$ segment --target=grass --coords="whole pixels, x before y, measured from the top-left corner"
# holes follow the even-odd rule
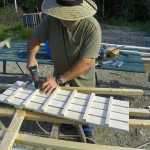
[[[29,39],[29,38],[32,34],[33,30],[28,28],[22,28],[24,27],[20,24],[14,24],[16,25],[8,26],[0,25],[0,41],[2,41],[10,37],[14,37],[23,39],[24,40]]]
[[[123,19],[118,19],[112,18],[106,21],[104,21],[104,23],[115,26],[128,27],[130,27],[140,31],[144,31],[150,33],[150,21],[142,22],[137,21],[131,22],[124,21]]]
[[[33,30],[29,28],[25,28],[21,30],[20,33],[20,38],[24,40],[29,39],[33,32]]]

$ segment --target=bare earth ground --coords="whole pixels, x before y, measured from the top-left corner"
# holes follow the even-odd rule
[[[146,73],[135,73],[129,72],[101,70],[97,70],[97,72],[99,83],[98,87],[124,88],[143,89],[145,93],[143,96],[114,96],[115,99],[125,100],[130,102],[130,107],[139,108],[144,108],[150,105],[150,76],[149,78],[150,70],[150,64],[145,63]],[[105,145],[119,146],[128,147],[136,147],[150,141],[150,129],[138,129],[138,130],[130,128],[130,132],[126,132],[118,130],[106,128],[98,128],[93,131],[96,140],[98,144]],[[103,37],[102,42],[109,43],[121,44],[139,46],[145,46],[145,47],[149,46],[150,37],[146,36],[146,32],[137,31],[130,28],[126,28],[114,27],[106,25],[102,25],[102,33]],[[0,83],[13,83],[18,80],[26,81],[29,76],[30,78],[29,72],[25,69],[26,63],[20,63],[21,66],[25,73],[29,75],[24,76],[20,75],[6,75],[0,74]],[[35,134],[45,136],[49,136],[38,128],[35,122],[25,121],[21,129],[22,132],[27,132],[31,134]],[[51,76],[53,71],[53,66],[47,65],[40,65],[40,77],[46,77]],[[21,73],[16,64],[11,62],[7,63],[7,73]],[[50,132],[50,124],[41,123],[42,127]],[[27,148],[34,149],[43,149],[41,148],[36,148],[28,146],[24,146]],[[63,138],[69,140],[79,140],[74,138]],[[146,145],[148,146],[142,147],[150,150],[150,145]],[[5,120],[5,124],[8,125],[9,119]],[[8,107],[5,104],[0,104],[4,107]],[[64,132],[63,134],[69,134],[69,130],[67,133]],[[0,67],[0,72],[2,72],[2,67]],[[2,63],[0,63],[0,66],[2,66]],[[15,144],[16,147],[19,144]],[[73,132],[72,134],[77,134]]]

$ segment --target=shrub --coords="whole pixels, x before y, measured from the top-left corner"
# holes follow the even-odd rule
[[[33,32],[33,29],[27,28],[25,28],[21,30],[20,33],[20,38],[24,39],[25,40],[30,38]]]

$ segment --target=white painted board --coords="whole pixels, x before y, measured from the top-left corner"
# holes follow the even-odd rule
[[[42,94],[38,91],[36,90],[32,84],[27,85],[26,87],[20,90],[18,90],[25,83],[21,81],[17,81],[13,86],[9,88],[1,94],[0,95],[0,102],[6,103],[12,105],[13,105],[18,108],[23,108],[31,110],[38,112],[47,114],[63,118],[72,120],[83,123],[90,124],[91,126],[98,127],[110,127],[114,128],[128,131],[129,129],[129,102],[125,101],[117,100],[112,98],[112,102],[110,104],[110,98],[103,97],[97,96],[93,93],[94,94],[85,94],[75,91],[73,95],[72,94],[73,92],[65,90],[57,89],[52,93],[49,95]],[[12,96],[11,100],[7,102],[7,98],[14,94],[17,90],[20,91],[14,96]],[[109,110],[109,109],[111,105],[111,110]],[[107,119],[107,125],[106,122],[106,117]],[[108,114],[109,111],[109,116]]]

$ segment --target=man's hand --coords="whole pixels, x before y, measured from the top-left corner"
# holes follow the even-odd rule
[[[48,78],[42,83],[41,88],[41,92],[47,94],[48,96],[51,92],[52,94],[52,91],[56,88],[60,86],[56,83],[55,78],[56,77],[50,77],[52,78]]]
[[[28,56],[27,65],[27,69],[30,70],[30,67],[33,66],[37,66],[37,70],[39,71],[38,63],[35,57],[34,56],[30,56],[29,58]]]

